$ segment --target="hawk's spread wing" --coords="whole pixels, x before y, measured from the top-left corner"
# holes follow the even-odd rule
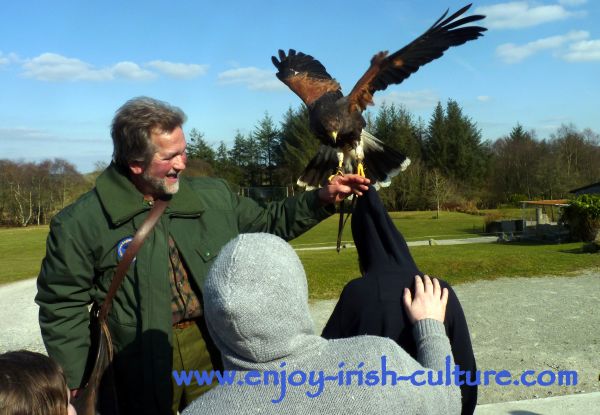
[[[389,84],[399,84],[422,66],[442,56],[444,51],[453,46],[457,46],[480,37],[486,28],[475,26],[459,27],[464,25],[485,18],[481,15],[474,15],[454,20],[471,7],[470,3],[446,19],[447,11],[423,34],[412,42],[388,57],[386,52],[380,52],[373,57],[369,68],[357,83],[349,95],[350,111],[356,110],[363,111],[367,105],[372,104],[372,95],[379,90],[385,90]]]
[[[279,60],[273,56],[272,61],[275,66],[278,70],[276,76],[301,98],[307,106],[311,104],[327,92],[338,92],[342,96],[339,83],[329,75],[322,64],[311,56],[294,50],[290,49],[287,56],[284,51],[279,50]]]

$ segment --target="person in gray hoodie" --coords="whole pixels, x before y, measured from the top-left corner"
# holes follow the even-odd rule
[[[203,374],[196,372],[187,381],[205,381],[212,375],[212,381],[220,384],[196,400],[184,410],[183,415],[210,414],[336,414],[340,413],[367,414],[460,414],[461,398],[459,388],[452,384],[450,372],[454,365],[450,346],[443,323],[448,294],[446,289],[441,289],[438,280],[416,276],[414,295],[408,289],[402,294],[409,318],[414,325],[413,331],[418,351],[416,361],[391,339],[373,336],[363,336],[334,340],[326,340],[315,334],[308,306],[308,292],[305,271],[295,251],[284,240],[269,234],[240,234],[222,249],[206,279],[203,293],[208,328],[223,356],[224,372]],[[174,374],[181,382],[184,373]]]

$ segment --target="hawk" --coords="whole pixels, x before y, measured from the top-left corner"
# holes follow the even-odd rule
[[[448,10],[423,34],[401,49],[391,54],[385,51],[375,54],[371,60],[370,66],[348,95],[344,96],[338,82],[332,78],[321,63],[311,56],[291,49],[286,53],[279,49],[279,59],[273,56],[272,61],[278,71],[275,75],[300,97],[309,110],[310,129],[322,143],[317,153],[310,161],[298,180],[298,186],[312,188],[322,186],[337,166],[337,175],[356,170],[358,174],[369,177],[376,186],[390,185],[390,179],[408,166],[410,161],[406,156],[388,146],[365,130],[366,122],[362,115],[367,106],[373,104],[373,93],[384,90],[391,84],[399,84],[424,65],[440,57],[450,46],[457,46],[481,36],[486,29],[478,26],[464,26],[470,23],[483,19],[484,15],[474,15],[457,19],[470,8],[470,3],[447,18]]]

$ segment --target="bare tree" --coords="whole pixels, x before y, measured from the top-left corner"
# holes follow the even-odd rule
[[[438,169],[433,169],[428,176],[429,192],[430,190],[431,201],[435,203],[437,213],[436,214],[436,219],[439,219],[441,207],[451,194],[451,190],[450,181],[442,175]]]

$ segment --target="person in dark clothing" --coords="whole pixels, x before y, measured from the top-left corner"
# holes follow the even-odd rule
[[[376,335],[390,338],[395,341],[413,357],[417,355],[416,345],[411,332],[412,327],[403,306],[402,297],[405,288],[414,289],[414,275],[423,275],[412,258],[405,240],[393,223],[374,188],[370,188],[357,202],[351,221],[352,233],[358,253],[359,263],[363,276],[349,282],[344,288],[337,304],[322,333],[322,337],[329,339],[344,338],[360,335]],[[470,371],[474,374],[468,379],[475,379],[476,364],[466,319],[457,296],[448,283],[440,279],[440,286],[448,288],[449,296],[444,324],[450,343],[455,362],[463,372]],[[474,413],[477,400],[477,385],[460,385],[462,398],[462,415]],[[465,383],[467,374],[460,376],[460,380]]]

